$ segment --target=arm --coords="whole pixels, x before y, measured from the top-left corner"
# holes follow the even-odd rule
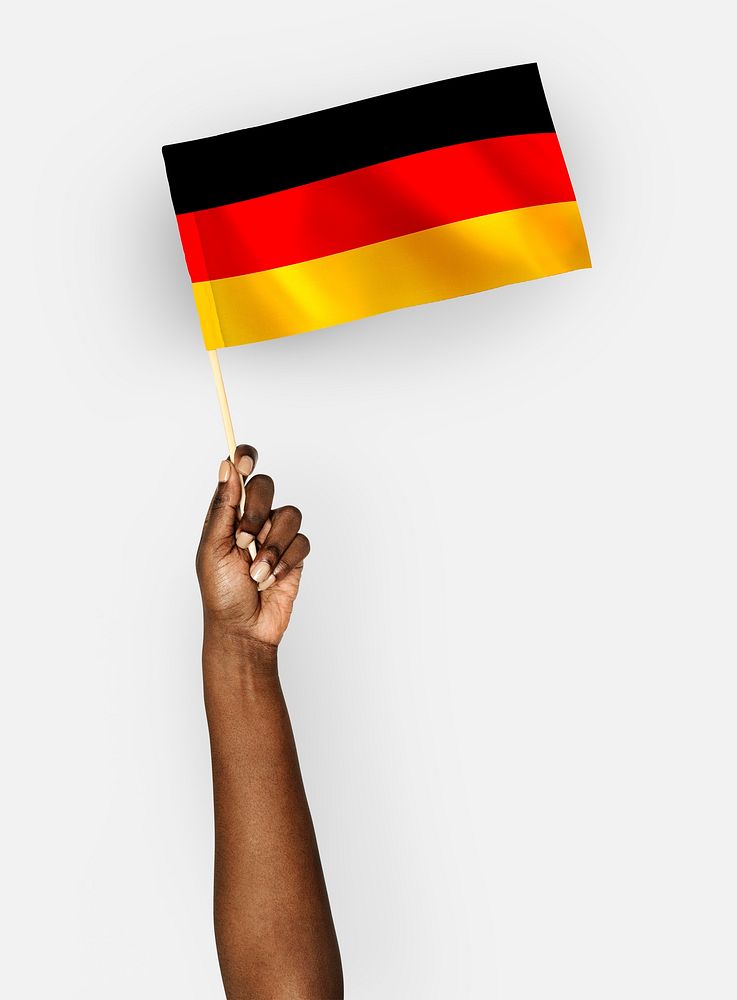
[[[314,832],[300,772],[292,731],[278,676],[277,647],[289,620],[310,543],[299,531],[301,515],[294,506],[272,510],[274,483],[266,476],[254,476],[246,486],[243,519],[239,511],[242,476],[250,474],[256,459],[255,450],[240,446],[235,457],[237,468],[229,461],[221,464],[220,481],[205,522],[197,560],[204,612],[203,678],[212,757],[215,818],[215,867],[214,912],[218,955],[228,1000],[340,1000],[343,995],[341,962]],[[253,566],[246,549],[255,536],[261,544]]]

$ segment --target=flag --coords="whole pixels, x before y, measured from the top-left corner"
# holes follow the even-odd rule
[[[234,132],[165,146],[163,152],[170,189],[206,346],[212,349],[291,335],[403,307],[444,299],[591,266],[585,234],[536,63],[461,76]]]

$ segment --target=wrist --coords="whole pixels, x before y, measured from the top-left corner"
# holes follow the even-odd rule
[[[254,638],[243,632],[206,617],[204,622],[203,643],[203,669],[206,681],[231,678],[243,681],[268,683],[278,679],[277,647]]]

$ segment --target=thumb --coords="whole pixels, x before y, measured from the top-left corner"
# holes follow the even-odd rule
[[[228,458],[220,463],[218,484],[205,519],[200,547],[211,549],[225,547],[232,548],[235,544],[234,538],[237,525],[240,519],[240,506],[243,486],[241,477],[233,464]]]

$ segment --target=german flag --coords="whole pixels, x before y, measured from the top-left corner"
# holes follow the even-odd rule
[[[212,349],[291,335],[407,306],[444,299],[590,266],[585,234],[536,63],[458,77],[227,134],[165,146],[163,152],[174,207],[207,349]]]

